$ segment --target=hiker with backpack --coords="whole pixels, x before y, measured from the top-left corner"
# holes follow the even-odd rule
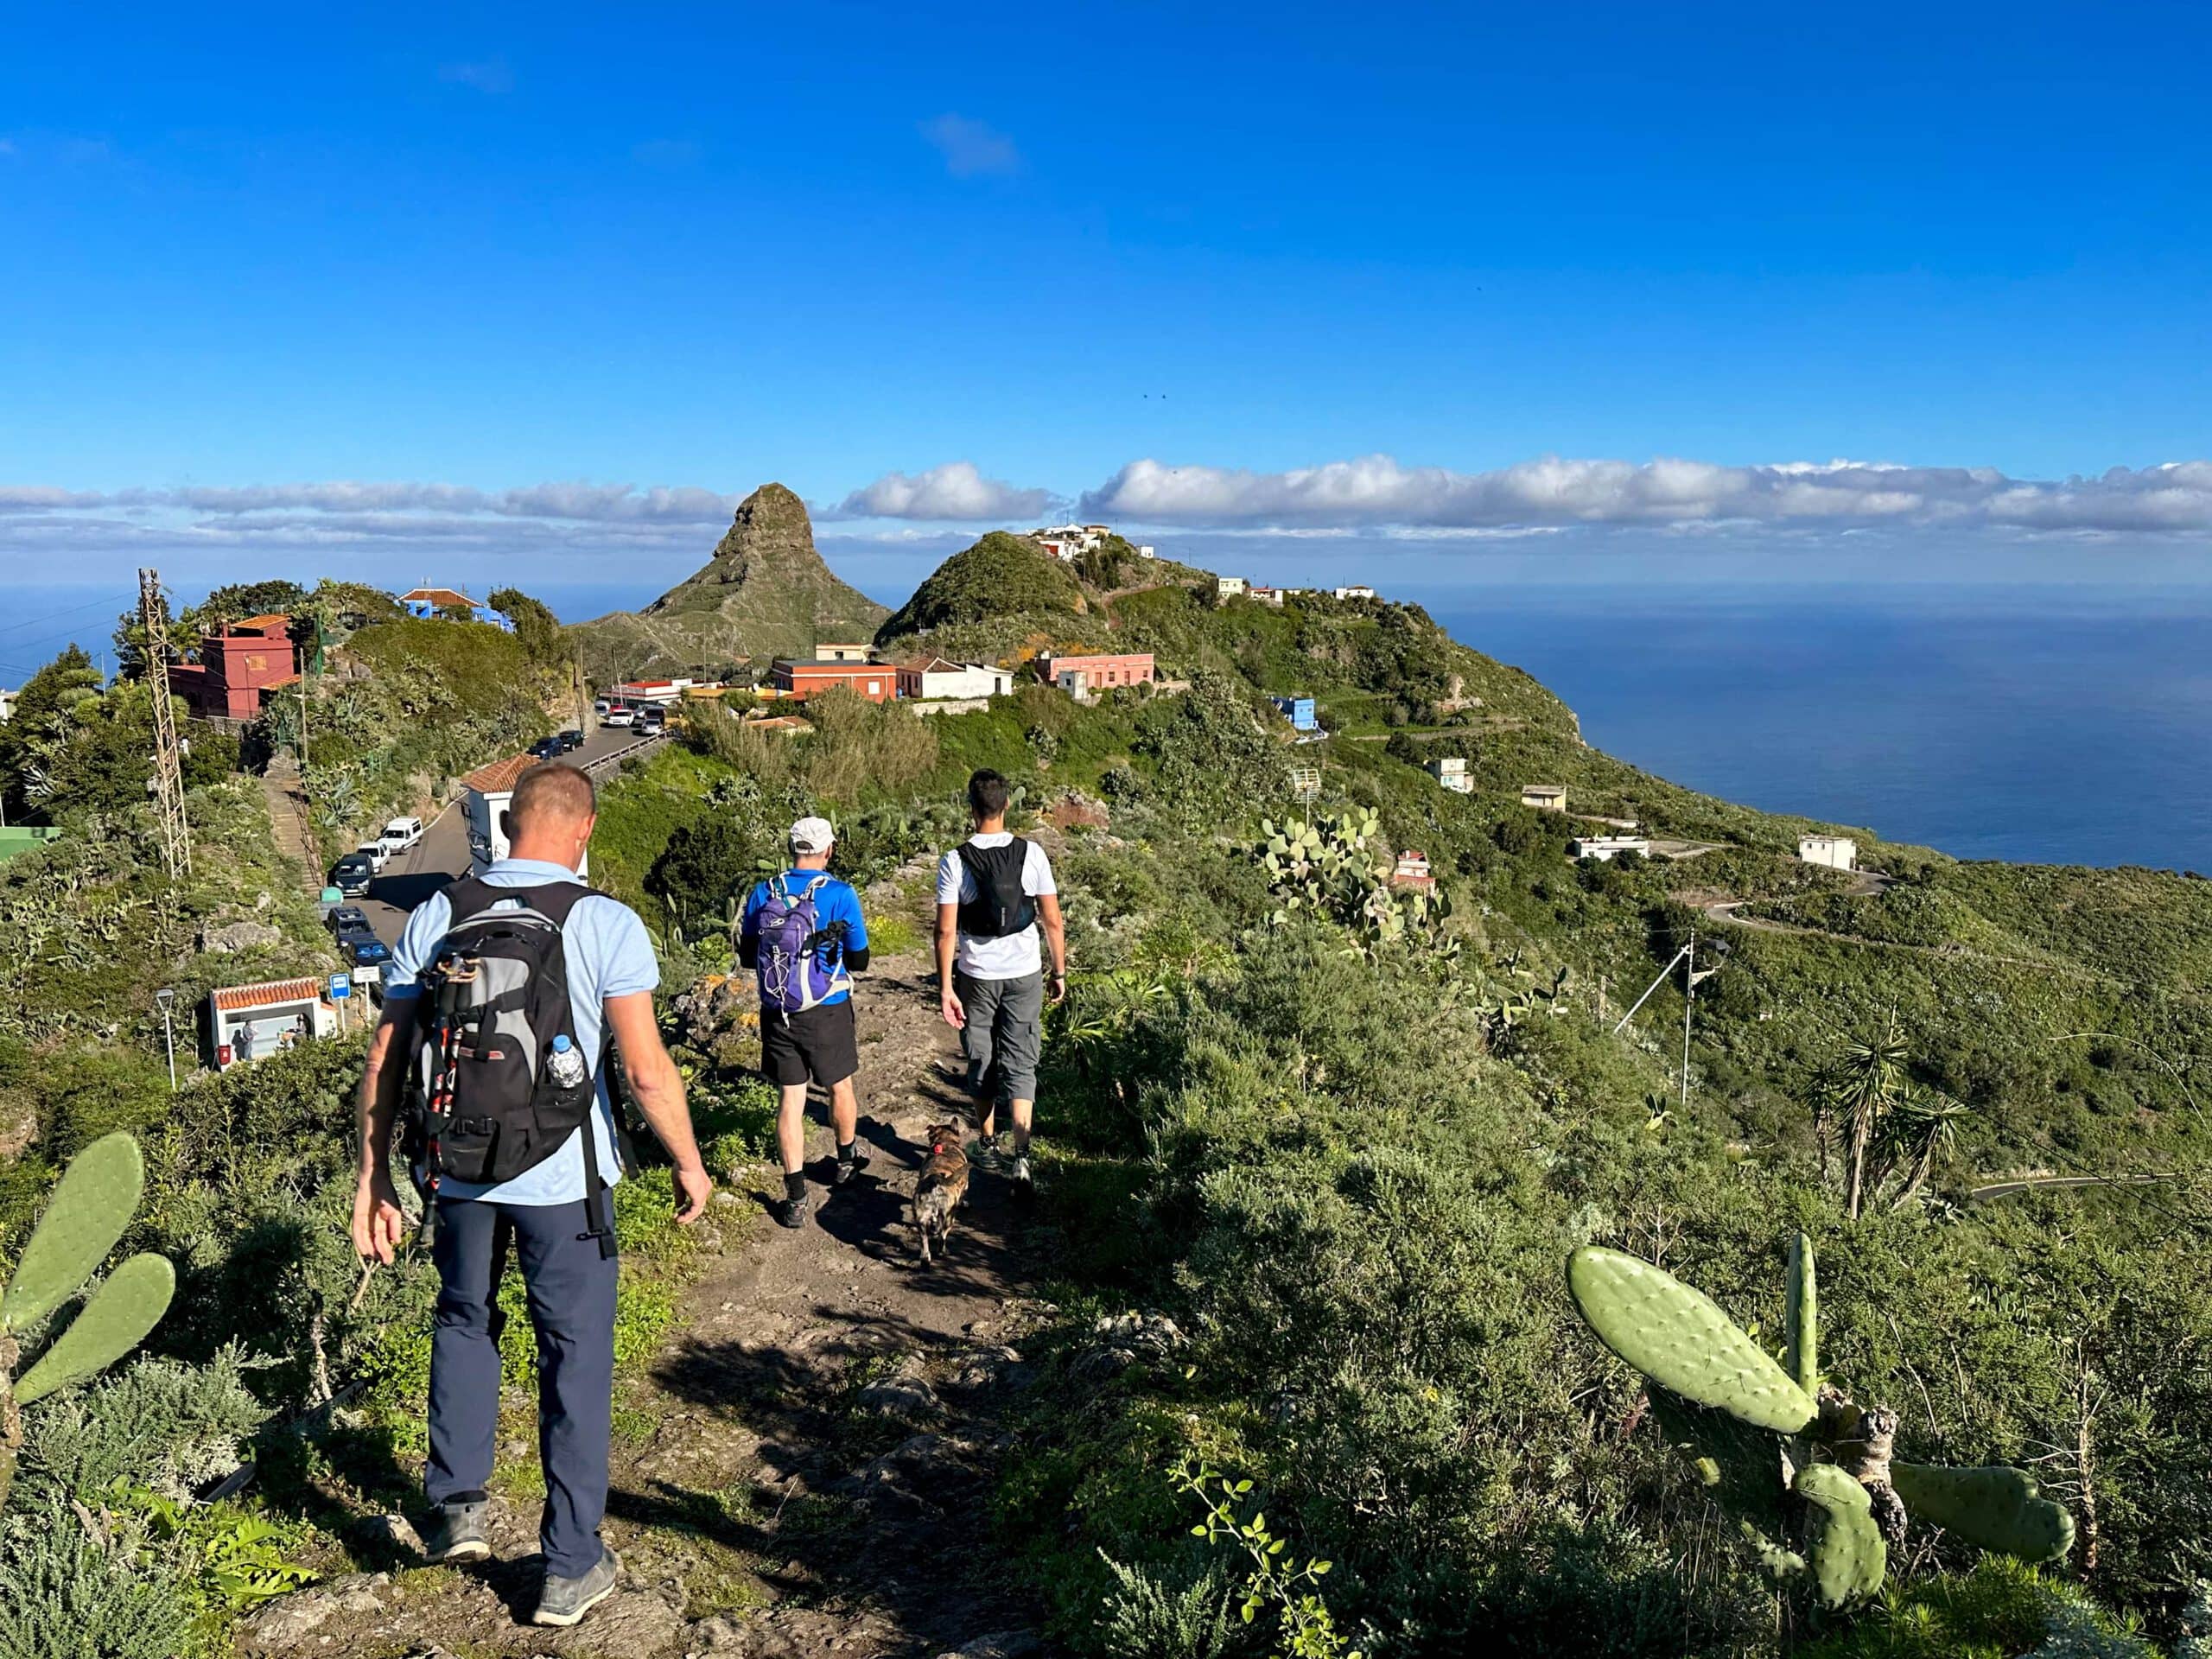
[[[429,897],[411,913],[387,972],[385,1004],[370,1047],[359,1105],[360,1162],[352,1240],[362,1257],[392,1262],[408,1231],[391,1170],[390,1141],[406,1096],[406,1154],[424,1198],[420,1228],[441,1279],[431,1344],[426,1496],[439,1515],[425,1551],[436,1562],[481,1561],[493,1554],[484,1525],[501,1405],[497,1295],[510,1247],[519,1257],[537,1350],[539,1449],[547,1495],[539,1532],[546,1567],[535,1623],[569,1627],[615,1589],[620,1562],[599,1535],[607,1496],[618,1268],[610,1188],[623,1177],[607,1078],[610,1052],[617,1052],[643,1116],[673,1160],[677,1222],[688,1225],[702,1215],[713,1190],[696,1143],[681,1078],[660,1039],[653,1007],[658,960],[641,920],[628,906],[587,887],[576,874],[595,823],[593,785],[579,769],[546,762],[521,775],[505,816],[510,855]]]
[[[1029,1152],[1045,1006],[1062,1002],[1066,994],[1066,938],[1053,874],[1043,848],[1006,830],[1010,786],[995,770],[973,773],[967,791],[975,830],[967,842],[944,855],[938,871],[937,948],[943,1019],[961,1033],[967,1086],[979,1113],[982,1145],[976,1162],[985,1169],[1008,1168],[1014,1181],[1026,1190],[1032,1181]],[[998,1144],[997,1114],[1002,1109],[1012,1118],[1013,1149],[1009,1166]],[[1049,976],[1043,967],[1046,944],[1052,959]]]
[[[755,885],[744,909],[738,951],[740,963],[759,974],[762,1070],[780,1090],[778,1135],[786,1190],[772,1213],[785,1228],[803,1227],[808,1210],[804,1174],[805,1112],[810,1079],[828,1091],[836,1149],[833,1183],[842,1187],[871,1161],[856,1147],[858,1047],[850,974],[868,968],[870,948],[859,898],[849,884],[827,874],[835,834],[827,820],[810,815],[792,823],[787,836],[791,868]]]

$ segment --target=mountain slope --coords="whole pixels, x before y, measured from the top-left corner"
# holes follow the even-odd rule
[[[886,608],[835,576],[817,550],[804,503],[783,485],[769,482],[744,499],[707,565],[638,613],[616,613],[579,625],[572,631],[586,673],[598,685],[627,677],[721,671],[747,658],[762,661],[778,655],[810,652],[817,640],[867,640],[887,613]]]

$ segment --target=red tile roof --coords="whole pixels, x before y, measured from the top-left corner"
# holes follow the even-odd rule
[[[216,989],[213,994],[215,1007],[225,1013],[274,1007],[289,1003],[321,1000],[326,988],[325,982],[314,976]]]
[[[402,602],[418,601],[439,606],[455,605],[473,606],[475,602],[464,594],[448,588],[418,588],[402,595]]]
[[[485,766],[467,775],[462,780],[465,786],[486,795],[512,792],[522,774],[539,763],[539,758],[524,752]]]
[[[235,620],[229,625],[229,631],[264,632],[271,628],[289,629],[291,619],[288,613],[265,613]]]

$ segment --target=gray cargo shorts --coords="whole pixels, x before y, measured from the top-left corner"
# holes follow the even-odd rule
[[[1042,971],[1014,979],[975,979],[956,969],[953,984],[966,1012],[961,1046],[967,1066],[967,1087],[975,1098],[1004,1109],[1018,1099],[1034,1100],[1041,1046],[1045,978]]]

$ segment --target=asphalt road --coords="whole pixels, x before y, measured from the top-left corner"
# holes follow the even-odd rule
[[[367,897],[347,901],[363,908],[375,933],[388,945],[396,946],[410,910],[469,869],[470,858],[465,815],[458,800],[427,826],[423,838],[408,852],[391,860],[372,883]],[[571,764],[590,765],[636,746],[639,739],[631,728],[601,728],[590,734],[582,749],[564,758]]]

